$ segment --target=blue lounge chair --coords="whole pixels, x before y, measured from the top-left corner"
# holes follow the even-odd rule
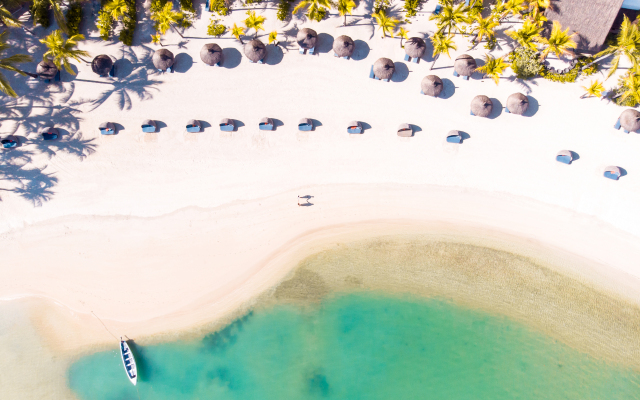
[[[348,133],[353,134],[360,134],[362,133],[362,129],[357,127],[349,127],[347,130]]]
[[[314,48],[312,48],[308,50],[308,54],[313,55],[315,50],[315,46]]]
[[[173,71],[172,67],[168,67],[167,70],[167,72],[172,73]]]
[[[462,139],[460,135],[449,135],[451,136],[447,136],[446,141],[450,143],[455,143],[459,144],[462,143]]]
[[[389,82],[389,79],[382,79],[383,82]]]
[[[234,129],[233,125],[225,124],[220,124],[220,130],[223,131],[233,131]]]
[[[506,105],[504,108],[505,113],[506,112],[507,113],[511,113]]]
[[[470,111],[470,115],[474,116],[476,115],[472,112],[474,111]]]
[[[347,132],[350,134],[360,134],[363,132],[363,128],[361,123],[357,121],[353,121],[348,124]]]
[[[620,119],[618,119],[615,124],[614,126],[614,130],[615,129],[619,130],[621,128],[621,124]]]
[[[104,122],[99,125],[99,130],[102,135],[112,135],[116,133],[115,125],[113,123],[109,122]]]
[[[438,15],[441,11],[442,7],[440,4],[438,4],[435,9],[433,13],[434,15]]]
[[[116,68],[115,63],[110,70],[109,72],[109,76],[111,77],[115,77],[116,73]]]
[[[189,120],[186,126],[186,131],[189,132],[200,132],[201,130],[201,125],[199,121],[195,120]]]
[[[59,133],[58,129],[51,126],[48,126],[43,128],[38,132],[43,136],[44,141],[45,140],[54,140],[58,138],[59,137]]]
[[[17,147],[17,141],[12,139],[4,139],[1,141],[3,149],[13,148]]]
[[[373,68],[373,64],[371,67],[369,78],[374,79],[375,77]]]
[[[263,59],[260,59],[260,61],[259,59],[257,63],[259,64],[263,64],[264,63]]]
[[[410,61],[410,56],[407,54],[405,54],[404,60],[406,61]]]
[[[305,49],[301,47],[299,49],[299,54],[305,54]]]
[[[608,171],[608,170],[604,172],[604,177],[610,179],[614,180],[618,180],[620,176],[620,174],[615,171]]]
[[[421,89],[420,94],[424,95],[423,89],[422,91]]]
[[[334,57],[339,57],[339,55],[338,54],[334,52]]]
[[[161,69],[158,69],[158,73],[159,72],[163,73],[166,72]]]
[[[259,123],[259,130],[266,130],[271,131],[274,129],[274,125],[272,120],[269,118],[263,118]]]
[[[469,80],[469,76],[465,76],[467,75],[463,76],[462,75],[463,80]]]
[[[568,165],[572,163],[572,157],[567,155],[557,155],[556,160],[557,161]]]
[[[152,125],[142,125],[142,132],[147,133],[154,132],[156,131],[156,127]]]
[[[412,62],[418,64],[420,62],[420,58],[414,58],[413,57]]]
[[[460,75],[457,73],[458,72],[454,70],[453,72],[453,76],[457,77]]]
[[[348,60],[350,57],[349,56],[345,56],[341,58],[344,59]]]
[[[310,119],[306,118],[303,118],[299,121],[298,126],[299,131],[311,131],[313,128],[313,123]]]
[[[228,118],[224,118],[219,122],[220,130],[223,131],[227,132],[234,131],[235,129],[235,124],[234,120]]]

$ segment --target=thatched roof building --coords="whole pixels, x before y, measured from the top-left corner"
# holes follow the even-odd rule
[[[374,73],[375,77],[381,79],[385,79],[390,80],[395,70],[395,67],[393,61],[387,58],[380,58],[374,63],[373,68]]]
[[[223,59],[222,50],[220,46],[214,43],[208,43],[203,46],[200,53],[200,57],[203,62],[208,65],[213,66],[220,63]]]
[[[108,75],[111,70],[113,63],[112,59],[108,55],[99,55],[94,58],[91,63],[92,71],[97,74],[101,76]]]
[[[297,42],[300,47],[306,49],[310,49],[315,48],[317,40],[317,34],[315,30],[308,28],[303,28],[298,32],[297,37]]]
[[[634,109],[628,109],[623,111],[620,117],[620,124],[625,131],[631,132],[635,132],[640,131],[640,112]]]
[[[421,87],[423,94],[435,97],[439,96],[443,89],[443,82],[438,76],[434,75],[425,76],[421,82]]]
[[[416,58],[420,59],[426,51],[426,45],[425,41],[421,38],[417,37],[411,37],[404,42],[404,48],[407,55],[412,58]]]
[[[493,104],[490,98],[483,95],[479,95],[474,98],[471,103],[471,111],[475,116],[482,117],[487,117],[491,114],[492,110]]]
[[[518,115],[523,115],[527,111],[529,104],[528,97],[521,93],[517,92],[509,96],[507,100],[507,108],[509,112]]]
[[[253,39],[245,44],[244,48],[245,56],[253,62],[257,62],[263,60],[266,55],[266,47],[264,43],[257,39]]]
[[[545,14],[548,20],[548,29],[550,32],[550,27],[553,21],[559,21],[563,29],[570,28],[570,33],[577,32],[578,34],[575,39],[577,46],[577,52],[582,53],[595,53],[601,50],[607,36],[612,27],[613,23],[621,8],[624,0],[551,0],[551,7],[546,9]]]
[[[173,66],[174,62],[174,56],[172,52],[166,49],[162,48],[155,51],[152,58],[152,61],[156,69],[164,71]]]
[[[36,74],[42,79],[54,79],[54,78],[58,72],[58,68],[56,67],[54,63],[48,60],[44,61],[43,59],[37,66],[36,70]]]
[[[338,57],[351,57],[353,53],[355,48],[354,41],[350,37],[345,35],[341,35],[334,40],[333,46],[333,50]]]
[[[461,76],[472,76],[475,71],[477,67],[477,64],[474,58],[466,54],[458,56],[455,60],[454,65],[454,70]]]

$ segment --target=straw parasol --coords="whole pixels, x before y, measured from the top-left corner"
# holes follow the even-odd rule
[[[377,78],[382,79],[391,79],[392,76],[395,70],[395,67],[393,61],[387,58],[380,58],[374,63],[373,68],[374,74]]]
[[[493,104],[489,97],[483,95],[479,95],[474,98],[471,103],[471,110],[475,116],[484,117],[488,117],[491,113]]]
[[[111,70],[113,63],[112,59],[107,55],[102,54],[95,57],[91,63],[92,71],[97,74],[101,76],[108,75]]]
[[[297,39],[298,45],[302,48],[306,49],[310,49],[315,48],[317,40],[317,34],[315,30],[308,28],[304,28],[299,31],[297,35]]]
[[[351,57],[353,53],[355,48],[354,41],[350,37],[345,35],[342,35],[334,40],[333,47],[333,51],[340,57]]]
[[[527,111],[529,104],[528,97],[521,93],[514,93],[508,97],[507,102],[507,108],[511,113],[519,115],[523,115]]]
[[[245,44],[244,48],[245,56],[253,62],[257,62],[263,59],[266,55],[266,47],[263,42],[257,39],[253,39]]]
[[[475,59],[467,54],[464,54],[458,57],[457,57],[454,63],[454,68],[457,73],[461,76],[472,76],[476,69],[477,65]]]
[[[397,135],[401,137],[409,137],[413,136],[413,131],[412,127],[409,124],[405,123],[401,123],[398,128]]]
[[[40,78],[45,79],[54,79],[59,70],[52,61],[47,60],[43,60],[38,64],[36,69],[36,73]]]
[[[423,93],[430,96],[437,97],[442,92],[443,88],[443,81],[437,76],[433,75],[429,75],[424,77],[421,83],[421,88]]]
[[[214,43],[208,43],[203,46],[200,53],[200,57],[203,62],[209,66],[213,66],[221,62],[223,57],[222,54],[222,50],[220,46]]]
[[[174,56],[172,52],[166,49],[162,48],[163,49],[156,50],[152,58],[153,63],[156,69],[164,71],[173,66],[174,62]]]
[[[624,110],[620,116],[620,124],[626,131],[633,132],[640,130],[640,113],[636,110],[632,109]]]
[[[425,41],[421,38],[417,37],[411,37],[405,41],[404,47],[406,54],[410,57],[419,59],[423,56],[426,51],[426,45]]]

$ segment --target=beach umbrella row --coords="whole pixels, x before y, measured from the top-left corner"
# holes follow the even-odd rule
[[[523,115],[528,110],[529,102],[528,97],[521,93],[518,92],[511,95],[507,98],[507,104],[505,108],[505,112],[519,115]],[[472,99],[470,107],[470,113],[475,116],[487,118],[491,113],[493,108],[493,103],[491,99],[484,95],[478,95]]]

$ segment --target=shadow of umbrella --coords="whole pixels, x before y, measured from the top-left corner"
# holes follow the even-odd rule
[[[318,53],[327,53],[332,52],[334,39],[333,36],[326,33],[319,33],[318,35],[316,47],[315,52]]]
[[[526,111],[526,112],[522,115],[526,117],[531,117],[535,115],[538,112],[539,106],[538,100],[528,94],[527,98],[528,98],[529,105]]]
[[[364,41],[360,40],[355,40],[354,43],[354,51],[351,57],[354,60],[359,61],[364,59],[368,57],[370,50],[368,43]]]
[[[221,67],[228,69],[236,68],[241,62],[242,56],[240,52],[235,48],[222,48],[223,57],[223,61]]]
[[[490,98],[493,105],[492,106],[491,114],[486,118],[490,119],[494,119],[501,115],[503,111],[503,106],[501,102],[498,99],[494,98]]]
[[[395,70],[393,75],[391,79],[392,82],[402,82],[406,80],[408,78],[409,74],[409,70],[407,65],[403,62],[395,62],[394,65]]]
[[[174,71],[177,73],[184,73],[188,71],[192,67],[194,63],[192,58],[189,54],[185,53],[180,53],[175,56],[174,67]]]
[[[441,79],[443,83],[443,90],[440,94],[439,98],[444,99],[448,99],[452,97],[455,93],[456,87],[455,85],[450,79],[446,78],[441,78]]]
[[[266,56],[264,60],[265,64],[270,65],[276,65],[280,63],[283,59],[284,54],[282,49],[278,46],[272,45],[267,45],[267,52]]]

